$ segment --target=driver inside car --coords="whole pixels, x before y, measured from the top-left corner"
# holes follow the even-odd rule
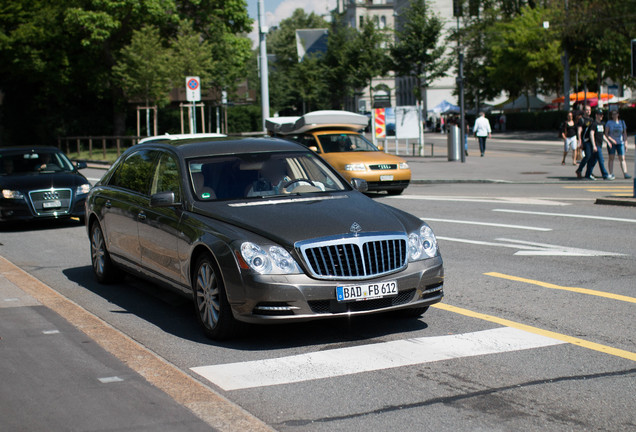
[[[287,162],[283,159],[273,158],[264,162],[262,169],[259,172],[259,177],[249,188],[246,194],[247,197],[264,196],[278,195],[292,193],[298,187],[304,185],[317,187],[317,190],[324,190],[324,188],[313,184],[311,181],[303,179],[294,180],[288,175],[287,168]]]

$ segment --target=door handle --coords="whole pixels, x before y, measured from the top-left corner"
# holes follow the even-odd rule
[[[105,202],[104,206],[108,209],[110,209],[112,206],[112,204],[110,200],[109,200]]]
[[[139,212],[137,217],[139,221],[144,221],[146,220],[146,216],[144,212],[142,211],[140,212]]]

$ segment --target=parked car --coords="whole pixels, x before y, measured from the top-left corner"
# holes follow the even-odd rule
[[[417,217],[375,201],[355,189],[365,190],[365,180],[353,179],[353,186],[317,155],[299,144],[275,138],[254,138],[226,140],[201,139],[140,144],[128,149],[92,189],[86,202],[86,224],[90,242],[92,266],[97,280],[104,283],[120,279],[123,270],[142,276],[157,284],[171,288],[193,299],[198,320],[209,338],[222,339],[234,336],[242,322],[259,323],[330,318],[398,310],[409,316],[419,316],[433,303],[439,302],[443,295],[443,263],[433,231]]]
[[[406,160],[398,156],[386,153],[365,138],[361,131],[369,124],[369,117],[345,111],[327,110],[311,112],[299,117],[286,117],[270,118],[266,120],[266,127],[271,135],[278,136],[298,142],[318,153],[347,179],[361,178],[367,181],[369,191],[385,191],[393,195],[401,194],[411,181],[411,172]]]
[[[53,147],[8,147],[0,149],[0,189],[2,193],[0,197],[0,222],[31,220],[35,219],[83,217],[85,199],[90,189],[90,182],[77,170],[87,167],[84,162],[73,164],[63,152]]]

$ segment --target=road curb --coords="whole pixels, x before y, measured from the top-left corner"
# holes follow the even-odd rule
[[[5,278],[41,303],[61,316],[72,325],[84,333],[99,345],[139,374],[151,384],[161,390],[178,403],[189,409],[204,422],[219,431],[235,431],[239,430],[273,432],[272,428],[245,410],[167,361],[115,328],[15,265],[0,255],[0,272]]]

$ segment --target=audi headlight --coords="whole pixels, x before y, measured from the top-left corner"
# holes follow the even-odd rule
[[[407,162],[401,162],[399,165],[399,169],[409,169],[409,166]]]
[[[76,188],[76,194],[86,194],[90,191],[91,187],[90,184],[86,183],[81,185]]]
[[[408,239],[409,261],[414,261],[434,257],[437,253],[437,243],[436,238],[431,228],[424,224],[417,232],[414,232],[409,235]]]
[[[354,163],[352,164],[346,164],[345,167],[345,171],[365,171],[366,169],[364,163]]]
[[[3,198],[8,199],[22,199],[25,197],[24,196],[21,191],[16,190],[4,189],[3,188],[2,193]]]
[[[302,273],[301,269],[290,254],[284,248],[277,246],[271,246],[266,249],[256,244],[249,242],[242,243],[240,252],[243,259],[250,268],[256,272],[262,274],[289,274]]]

